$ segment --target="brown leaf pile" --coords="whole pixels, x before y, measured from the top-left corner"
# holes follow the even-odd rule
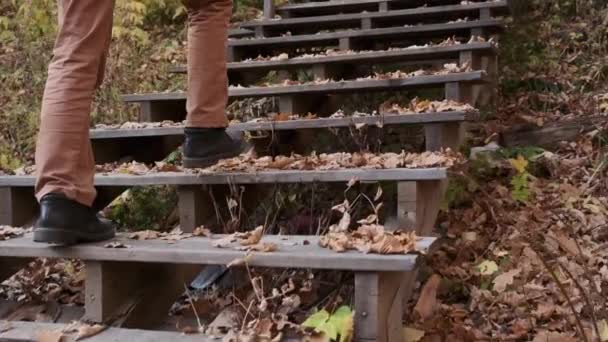
[[[116,130],[120,129],[124,130],[129,129],[141,129],[152,128],[175,127],[184,127],[185,121],[180,122],[176,122],[168,120],[165,120],[160,122],[133,122],[131,121],[120,124],[99,124],[95,125],[95,129]]]
[[[228,172],[232,171],[247,172],[270,170],[336,170],[356,168],[365,169],[423,168],[444,167],[451,167],[462,160],[460,155],[449,150],[443,152],[403,153],[386,153],[382,154],[364,153],[349,153],[313,154],[305,156],[295,154],[291,156],[261,157],[257,159],[252,151],[234,158],[221,160],[213,166],[196,171],[202,174],[217,172]]]
[[[0,298],[24,302],[48,303],[51,302],[63,304],[78,305],[84,304],[84,281],[85,277],[84,266],[81,262],[59,259],[37,259],[29,264],[10,278],[0,285]]]
[[[20,237],[24,235],[26,233],[30,231],[30,229],[26,229],[17,227],[6,226],[0,225],[0,241],[4,240],[8,240],[14,238]]]
[[[418,98],[414,98],[407,106],[403,106],[393,103],[383,103],[380,107],[380,112],[384,114],[415,114],[426,113],[447,112],[451,111],[472,112],[477,110],[469,104],[451,100],[431,101],[433,100],[419,100]]]
[[[399,79],[403,79],[422,76],[435,75],[444,75],[452,73],[467,72],[473,71],[469,65],[463,65],[461,66],[455,63],[448,63],[450,64],[445,64],[443,68],[435,70],[431,69],[421,69],[411,72],[406,72],[399,70],[391,72],[383,73],[376,73],[372,76],[357,78],[357,80],[380,80]]]
[[[426,308],[424,317],[413,317],[409,319],[428,335],[439,335],[455,341],[498,340],[527,341],[581,341],[580,326],[590,341],[597,341],[597,330],[601,334],[608,318],[605,310],[608,285],[608,231],[607,171],[598,167],[605,156],[587,137],[577,142],[565,143],[554,153],[547,152],[535,160],[535,167],[546,172],[545,176],[529,179],[531,196],[528,203],[519,203],[512,198],[509,177],[493,179],[476,185],[480,188],[469,195],[473,205],[450,211],[446,223],[448,240],[431,257],[433,269],[442,279],[432,310]]]
[[[252,231],[234,233],[212,242],[212,246],[219,248],[229,248],[233,243],[237,242],[240,246],[234,247],[235,249],[243,251],[252,251],[268,253],[269,252],[273,252],[278,250],[278,246],[273,243],[261,242],[264,232],[264,226],[259,226]]]
[[[364,253],[387,254],[407,254],[416,251],[416,244],[417,238],[414,232],[391,232],[385,231],[384,226],[373,224],[369,225],[363,225],[353,232],[330,232],[320,238],[319,245],[337,252],[344,252],[350,250],[357,250]]]

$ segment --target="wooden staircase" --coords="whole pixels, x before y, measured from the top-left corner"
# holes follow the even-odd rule
[[[381,129],[409,125],[423,126],[425,150],[458,149],[463,141],[466,122],[479,119],[478,113],[455,110],[442,112],[399,114],[379,111],[376,116],[330,117],[341,99],[340,95],[437,89],[444,99],[491,109],[497,76],[497,50],[490,38],[505,28],[498,16],[508,14],[508,1],[464,2],[449,0],[335,0],[287,4],[275,8],[271,0],[265,0],[263,19],[243,24],[233,32],[227,46],[230,57],[228,68],[230,83],[245,87],[230,87],[230,99],[275,97],[280,113],[305,115],[311,111],[319,117],[280,121],[255,121],[231,124],[229,129],[236,132],[292,132],[291,138],[278,143],[289,144],[295,135],[321,130],[368,125]],[[322,269],[354,272],[355,341],[402,341],[403,298],[409,298],[417,275],[418,255],[385,255],[354,252],[337,253],[318,245],[319,236],[265,236],[262,241],[275,243],[279,248],[272,253],[252,252],[214,247],[208,237],[193,237],[170,244],[157,240],[135,241],[120,235],[115,241],[130,248],[106,248],[105,243],[56,248],[32,243],[30,234],[0,242],[0,281],[9,277],[32,258],[70,258],[84,260],[87,270],[84,320],[106,322],[130,307],[128,317],[121,326],[111,328],[93,337],[90,341],[166,341],[170,339],[188,341],[211,341],[212,337],[136,329],[155,329],[162,323],[170,306],[204,265],[223,265],[246,257],[250,267]],[[256,186],[281,183],[347,183],[354,179],[363,182],[390,182],[396,185],[397,221],[401,229],[415,230],[420,237],[419,250],[428,250],[435,240],[433,229],[446,188],[448,171],[445,167],[376,169],[358,168],[331,170],[265,170],[253,172],[218,171],[197,173],[186,171],[162,172],[139,175],[112,173],[98,174],[95,179],[98,196],[95,205],[100,210],[131,186],[174,185],[178,187],[180,227],[186,234],[214,219],[215,212],[210,194],[228,185],[244,186],[246,193],[255,193]],[[115,162],[127,157],[147,163],[161,160],[181,144],[185,111],[185,93],[126,94],[123,101],[140,105],[140,122],[174,121],[165,127],[91,129],[90,136],[97,163]],[[0,225],[21,226],[30,225],[38,209],[33,193],[34,175],[0,176]],[[369,78],[375,67],[390,65],[436,67],[455,62],[463,71],[408,76],[403,78]],[[35,330],[61,328],[62,324],[11,322],[12,329],[0,333],[0,341],[36,341]],[[330,81],[295,84],[288,82],[270,86],[255,86],[270,71],[276,72],[281,80],[289,80],[293,71],[308,71],[317,79]],[[185,73],[184,66],[176,66],[172,72]]]

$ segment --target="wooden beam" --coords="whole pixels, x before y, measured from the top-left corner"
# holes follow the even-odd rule
[[[381,12],[385,12],[389,11],[390,7],[389,2],[387,1],[382,1],[378,3],[378,11]]]
[[[491,8],[487,7],[482,7],[481,9],[480,7],[479,18],[481,20],[488,20],[492,19],[492,17]]]
[[[417,201],[418,200],[416,182],[399,182],[397,185],[397,215],[398,229],[410,231],[415,229],[416,223]]]
[[[546,123],[541,127],[534,123],[520,124],[511,127],[507,130],[500,133],[500,145],[507,147],[536,146],[552,150],[557,149],[561,141],[575,141],[580,135],[593,130],[601,130],[608,129],[605,115],[599,114],[572,119]]]
[[[357,272],[355,275],[355,341],[403,342],[402,329],[402,318],[403,314],[402,299],[404,273],[400,272],[387,272],[381,273],[373,272]]]
[[[117,324],[123,327],[132,328],[152,328],[163,322],[168,315],[168,311],[171,306],[184,291],[186,285],[190,283],[202,268],[201,266],[190,265],[129,263],[87,261],[85,265],[87,274],[85,281],[85,320],[109,324]]]
[[[185,232],[192,232],[195,228],[207,223],[206,221],[211,217],[215,215],[214,206],[208,192],[210,188],[199,185],[193,185],[189,186],[179,186],[178,189],[180,221],[180,228]]]
[[[424,125],[426,151],[439,151],[448,147],[457,152],[465,139],[465,128],[463,123],[457,122],[452,123],[436,123]]]
[[[268,19],[272,19],[274,18],[276,13],[275,10],[275,5],[274,0],[264,0],[263,7],[263,14],[264,18]]]
[[[364,30],[367,29],[372,29],[373,27],[372,19],[368,17],[366,19],[365,17],[361,19],[361,23],[360,28]]]
[[[349,37],[339,38],[339,49],[345,51],[354,49],[353,48],[352,39]]]
[[[418,236],[435,236],[434,230],[436,222],[447,188],[448,180],[436,180],[434,181],[422,181],[416,183],[416,197],[417,195],[416,220],[415,231]]]

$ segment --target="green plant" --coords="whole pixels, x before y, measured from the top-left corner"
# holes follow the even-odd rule
[[[134,187],[114,202],[106,212],[106,215],[113,220],[122,228],[136,230],[140,229],[169,230],[173,222],[172,216],[177,204],[177,195],[175,189],[169,186],[152,186],[148,187]]]
[[[511,166],[516,170],[516,174],[512,178],[510,182],[511,186],[511,195],[513,199],[519,202],[527,202],[530,196],[529,179],[530,175],[527,169],[529,162],[522,155],[518,155],[517,159],[510,159]]]
[[[339,308],[332,314],[325,310],[319,311],[309,317],[302,324],[303,327],[314,328],[316,332],[323,333],[328,338],[333,341],[337,341],[342,342],[351,341],[353,330],[353,319],[354,313],[349,306],[343,306]]]

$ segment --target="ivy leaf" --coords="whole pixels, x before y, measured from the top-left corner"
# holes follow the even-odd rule
[[[349,306],[343,306],[338,308],[330,318],[328,322],[330,324],[335,328],[340,337],[340,342],[350,341],[350,339],[354,329],[354,324],[353,319],[354,313]]]
[[[318,333],[323,333],[325,337],[331,340],[338,341],[338,336],[340,342],[347,342],[351,340],[354,328],[354,313],[349,306],[342,306],[331,315],[326,310],[322,310],[308,317],[302,325],[303,327],[314,328]]]
[[[517,159],[509,159],[509,161],[512,167],[520,174],[526,172],[526,169],[528,165],[528,161],[521,155],[518,155]]]
[[[321,310],[312,315],[305,320],[302,324],[303,327],[305,327],[317,329],[320,327],[329,320],[330,316],[330,314],[325,310]]]

